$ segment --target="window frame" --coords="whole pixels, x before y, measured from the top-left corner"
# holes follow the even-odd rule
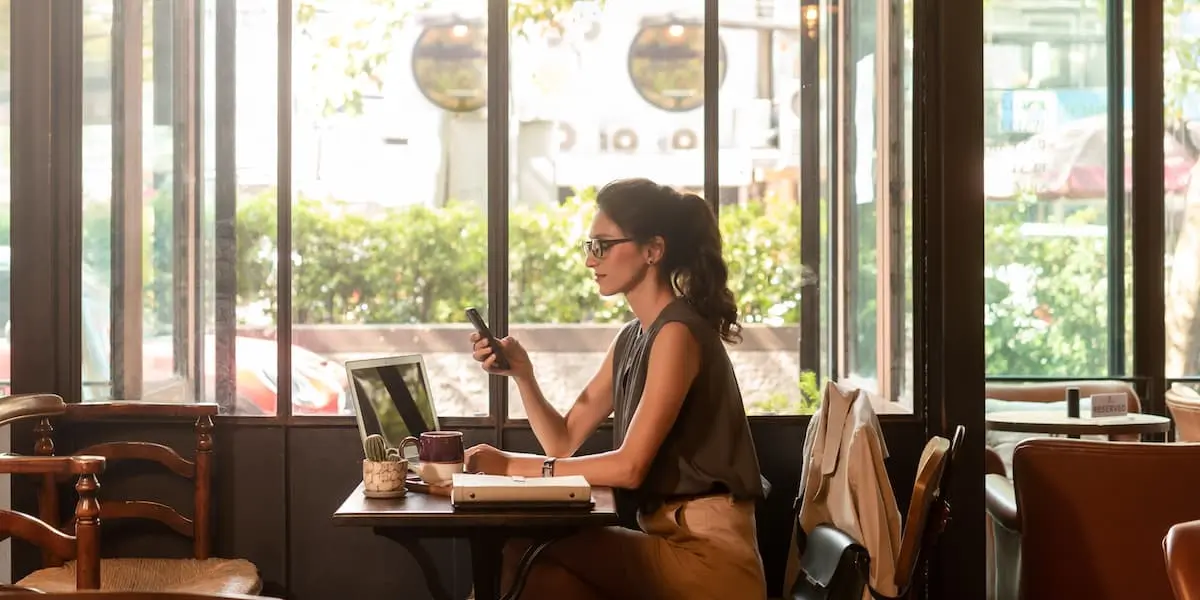
[[[177,242],[187,242],[175,257],[175,354],[186,362],[181,382],[192,382],[191,397],[203,400],[207,393],[201,367],[206,351],[203,302],[205,259],[199,249],[204,181],[195,174],[205,173],[202,122],[204,113],[203,38],[215,36],[215,256],[215,397],[227,411],[236,397],[236,226],[237,212],[236,161],[236,2],[211,0],[216,14],[212,32],[206,31],[205,0],[189,0],[174,12],[172,65],[177,71],[173,91],[175,150],[175,220]],[[921,384],[915,373],[893,373],[904,368],[905,285],[903,268],[906,251],[917,255],[916,239],[904,240],[905,181],[916,175],[904,159],[903,53],[903,12],[899,0],[875,0],[890,18],[875,20],[877,40],[891,40],[877,51],[874,152],[883,158],[877,162],[877,215],[876,298],[879,320],[875,335],[878,390],[889,405],[883,412],[921,413]],[[845,227],[850,221],[844,189],[834,187],[843,201],[830,203],[831,236],[820,239],[821,188],[819,168],[807,168],[800,172],[801,230],[801,263],[817,275],[802,289],[800,371],[816,371],[820,379],[845,377],[852,325],[846,317],[848,293],[832,291],[831,323],[820,320],[819,277],[823,250],[830,251],[830,290],[853,274]],[[353,417],[292,415],[292,305],[292,70],[293,0],[278,0],[277,173],[277,388],[276,415],[259,417],[224,414],[222,418],[261,423],[328,424]],[[830,100],[826,118],[840,129],[821,157],[818,49],[821,42],[801,35],[801,50],[813,59],[801,61],[801,149],[828,161],[830,178],[846,184],[854,126],[837,118],[848,113],[846,42],[849,15],[839,9],[826,51],[842,68],[830,68],[826,82],[839,100]],[[489,323],[498,336],[508,333],[509,149],[506,144],[488,144],[487,310]],[[704,62],[703,148],[705,196],[719,219],[719,53],[706,51]],[[488,36],[488,139],[507,139],[509,124],[509,36]],[[126,317],[140,310],[141,298],[128,286],[114,286],[113,330],[127,329],[125,336],[113,336],[114,365],[140,364],[140,345],[122,343],[141,320]],[[488,417],[446,417],[446,424],[503,427],[528,421],[508,416],[509,390],[505,377],[491,376],[489,382]],[[718,0],[704,0],[705,47],[719,47],[721,24]],[[489,28],[508,30],[509,0],[487,0]],[[122,230],[114,219],[114,236],[140,241],[140,224],[127,209]],[[140,399],[132,369],[124,369],[123,399]],[[913,379],[913,406],[898,403],[901,381]],[[820,336],[828,326],[830,364],[821,365]],[[134,261],[123,261],[123,277],[130,281],[141,272]],[[140,110],[141,97],[126,96],[125,111]],[[914,329],[914,353],[923,333]],[[779,419],[787,416],[761,415],[755,419]],[[119,291],[124,310],[116,310]]]

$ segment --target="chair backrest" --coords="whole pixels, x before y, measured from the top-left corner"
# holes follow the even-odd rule
[[[100,559],[99,526],[100,509],[96,496],[98,486],[97,475],[104,471],[106,460],[98,456],[34,457],[3,455],[0,459],[0,474],[33,474],[51,483],[44,487],[53,488],[56,476],[77,478],[74,488],[78,497],[71,522],[72,535],[64,534],[55,525],[21,512],[6,509],[0,510],[0,538],[15,537],[31,543],[42,551],[43,560],[60,562],[67,560],[76,560],[75,579],[76,589],[100,589]]]
[[[98,456],[54,457],[52,439],[38,443],[41,456],[31,457],[9,454],[0,455],[0,474],[21,474],[34,476],[38,481],[39,518],[14,510],[0,510],[0,538],[17,537],[39,548],[44,562],[57,563],[67,560],[76,560],[79,567],[75,570],[77,589],[98,589],[100,584],[99,521],[100,510],[96,495],[99,486],[97,476],[104,471],[106,460]],[[60,396],[53,394],[18,394],[0,398],[0,427],[19,421],[38,419],[36,430],[49,428],[50,419],[64,414],[67,406]],[[77,498],[70,521],[73,534],[69,535],[59,530],[58,499],[56,481],[75,479],[74,488]]]
[[[1167,572],[1176,600],[1200,600],[1200,520],[1174,524],[1163,539],[1163,549]]]
[[[1171,388],[1166,391],[1165,396],[1166,405],[1175,425],[1175,440],[1182,442],[1195,442],[1200,441],[1200,395],[1189,387],[1173,384]]]
[[[1139,443],[1037,438],[1020,442],[1014,453],[1014,480],[1021,535],[1020,594],[1026,600],[1069,598],[1137,598],[1141,600],[1171,600],[1172,594],[1160,557],[1162,538],[1173,524],[1200,518],[1197,490],[1200,479],[1200,444]]]
[[[142,420],[160,418],[195,418],[194,428],[196,439],[194,460],[185,459],[177,450],[163,444],[134,441],[103,442],[79,449],[73,454],[105,457],[110,464],[126,460],[137,460],[157,463],[176,475],[193,481],[194,507],[192,518],[187,518],[177,509],[158,502],[106,499],[101,504],[101,523],[122,519],[146,519],[159,522],[179,534],[192,539],[195,559],[207,559],[211,553],[211,511],[213,452],[213,418],[217,413],[217,405],[209,403],[185,404],[163,404],[146,402],[73,403],[67,406],[64,421],[88,423],[105,420]],[[34,432],[39,436],[36,449],[40,454],[45,450],[54,451],[52,424],[44,420]],[[57,502],[43,507],[42,519],[57,518]],[[74,525],[70,522],[62,525],[63,530],[70,533]]]
[[[929,527],[944,479],[952,446],[951,441],[939,436],[934,436],[927,443],[922,453],[918,466],[916,478],[905,521],[896,567],[896,586],[904,594],[912,582],[921,552],[926,543]],[[956,441],[961,441],[960,431],[966,432],[961,426],[955,435]],[[936,513],[936,519],[940,520],[942,516],[940,510]]]

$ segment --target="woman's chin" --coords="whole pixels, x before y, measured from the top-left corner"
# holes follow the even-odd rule
[[[622,291],[617,287],[610,284],[606,280],[601,280],[597,282],[599,296],[605,297],[607,298],[618,294]]]

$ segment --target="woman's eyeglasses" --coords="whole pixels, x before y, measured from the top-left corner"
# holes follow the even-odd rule
[[[593,257],[598,260],[603,259],[609,250],[616,245],[634,240],[627,238],[606,238],[604,239],[591,239],[585,240],[582,244],[584,251]]]

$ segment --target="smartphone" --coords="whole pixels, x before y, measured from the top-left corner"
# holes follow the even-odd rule
[[[499,342],[495,337],[475,307],[470,307],[465,310],[467,316],[477,331],[483,338],[487,339],[490,347],[496,359],[494,364],[497,369],[506,370],[510,367]]]

